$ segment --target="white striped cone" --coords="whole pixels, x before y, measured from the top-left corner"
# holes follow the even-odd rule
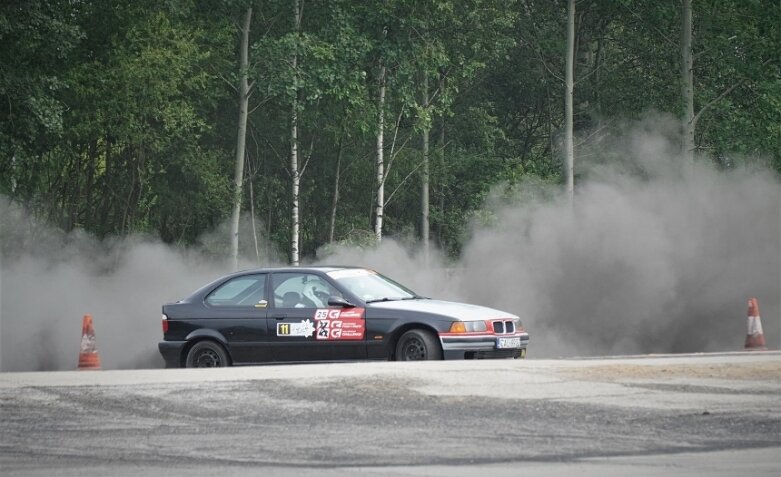
[[[759,311],[758,302],[756,298],[750,298],[748,301],[747,328],[747,334],[744,346],[745,350],[767,350],[765,342]]]

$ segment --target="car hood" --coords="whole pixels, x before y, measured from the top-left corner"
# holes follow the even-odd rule
[[[426,299],[416,299],[412,300],[401,300],[370,303],[367,307],[376,309],[406,311],[433,314],[463,321],[476,320],[483,320],[505,318],[519,318],[515,315],[510,313],[487,307],[476,305],[438,300]]]

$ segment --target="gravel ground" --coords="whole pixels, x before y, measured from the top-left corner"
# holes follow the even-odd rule
[[[168,370],[0,374],[0,472],[4,475],[135,475],[141,471],[179,475],[238,474],[333,475],[470,475],[487,470],[497,475],[531,465],[544,475],[571,475],[574,463],[587,466],[599,461],[600,474],[634,465],[667,465],[666,475],[676,475],[673,469],[716,476],[708,468],[709,455],[743,451],[756,453],[750,462],[755,475],[781,473],[781,352],[585,360],[539,360],[415,363],[368,363],[257,367],[208,370]]]

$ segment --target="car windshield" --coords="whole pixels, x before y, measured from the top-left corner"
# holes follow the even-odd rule
[[[371,270],[361,269],[344,269],[327,273],[327,274],[344,288],[368,303],[382,301],[387,301],[419,298],[415,293],[401,285]]]

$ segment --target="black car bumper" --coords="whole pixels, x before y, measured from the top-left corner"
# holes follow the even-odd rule
[[[164,359],[166,368],[178,368],[182,367],[182,350],[187,342],[181,341],[161,341],[158,345],[159,351]]]
[[[479,359],[502,358],[525,358],[529,337],[528,333],[523,332],[510,335],[453,336],[440,336],[444,357],[444,359]],[[506,348],[500,346],[500,339],[507,339],[510,338],[518,338],[517,346]]]

